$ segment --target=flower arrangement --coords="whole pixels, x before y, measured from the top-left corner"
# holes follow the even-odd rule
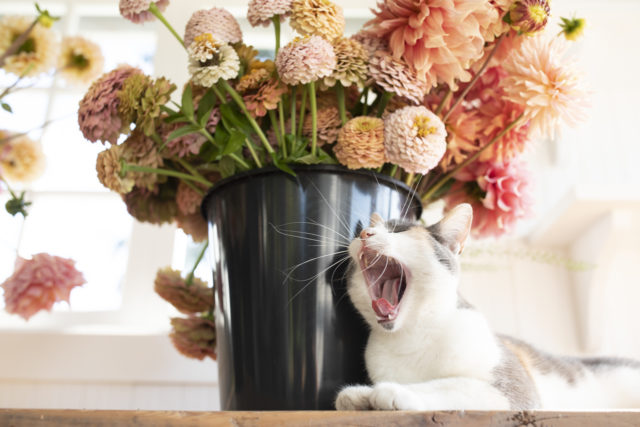
[[[340,164],[351,169],[368,169],[398,178],[416,190],[425,205],[442,198],[449,206],[464,201],[474,207],[473,233],[477,236],[500,236],[528,214],[531,203],[528,189],[530,178],[518,157],[536,138],[553,135],[562,123],[574,124],[582,118],[587,95],[565,52],[568,40],[574,40],[583,30],[585,20],[563,18],[560,33],[551,37],[544,32],[550,13],[549,0],[425,1],[385,0],[378,3],[373,18],[356,35],[346,36],[342,8],[328,0],[250,0],[246,17],[252,26],[273,26],[275,34],[275,57],[260,58],[256,49],[243,43],[240,26],[228,11],[216,7],[193,12],[182,38],[162,15],[169,0],[120,0],[121,15],[136,24],[158,18],[187,51],[190,79],[182,89],[179,103],[170,100],[177,86],[162,78],[154,79],[125,64],[105,74],[93,84],[79,105],[78,124],[87,140],[110,145],[97,158],[98,177],[105,186],[121,194],[130,214],[140,221],[157,224],[174,222],[197,242],[207,239],[207,227],[197,210],[206,190],[219,180],[250,169],[273,166],[293,175],[292,164]],[[182,353],[196,358],[215,357],[210,301],[204,302],[203,285],[193,278],[193,271],[184,279],[177,271],[160,270],[156,278],[156,291],[190,317],[173,319],[172,341]],[[286,20],[299,36],[281,46],[280,27]]]
[[[86,85],[102,72],[104,62],[99,46],[83,37],[66,37],[61,40],[51,26],[57,19],[36,4],[38,15],[34,18],[18,16],[5,16],[0,19],[0,68],[16,77],[15,82],[0,92],[0,104],[5,114],[16,114],[5,98],[18,89],[19,83],[25,78],[36,79],[43,75],[55,73],[70,85]],[[17,256],[14,273],[0,284],[4,291],[5,309],[10,313],[19,315],[27,320],[39,310],[50,310],[55,302],[68,301],[72,289],[85,283],[83,275],[75,269],[75,261],[45,253],[38,253],[28,259]],[[5,205],[6,211],[13,216],[20,214],[26,219],[31,202],[25,199],[25,186],[40,177],[44,171],[46,162],[40,143],[29,138],[26,133],[15,133],[0,129],[0,192],[8,191],[10,196]]]

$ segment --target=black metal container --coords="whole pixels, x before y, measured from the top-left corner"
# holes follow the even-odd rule
[[[331,410],[338,390],[345,384],[367,383],[363,354],[368,334],[368,328],[353,307],[346,293],[346,275],[349,262],[347,248],[350,241],[368,222],[371,214],[376,211],[386,219],[418,218],[421,211],[420,199],[404,184],[387,176],[364,171],[350,171],[337,165],[295,166],[296,177],[270,168],[239,174],[218,183],[209,192],[202,203],[202,212],[208,220],[216,303],[217,349],[221,406],[222,410]]]

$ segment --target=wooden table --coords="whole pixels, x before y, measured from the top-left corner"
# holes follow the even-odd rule
[[[5,427],[41,426],[50,425],[73,426],[107,426],[120,425],[143,426],[261,426],[265,425],[304,426],[338,425],[345,426],[490,426],[531,427],[554,427],[558,426],[575,427],[600,426],[613,427],[640,427],[640,412],[493,412],[475,411],[459,412],[455,411],[441,412],[348,412],[326,411],[260,412],[191,412],[63,410],[26,410],[0,409],[0,426]]]

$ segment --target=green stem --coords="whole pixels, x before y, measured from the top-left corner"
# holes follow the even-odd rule
[[[335,87],[337,96],[338,104],[342,125],[344,125],[347,121],[346,111],[345,98],[344,88],[341,82],[337,80]]]
[[[181,166],[194,176],[206,180],[206,178],[199,173],[192,165],[183,159],[175,157],[173,160],[178,162]]]
[[[286,133],[284,117],[284,101],[282,101],[278,103],[278,111],[280,128],[281,134],[283,138]],[[286,146],[285,148],[285,153],[286,151]]]
[[[226,102],[226,98],[215,84],[211,87],[214,92],[218,98],[220,102],[220,103],[225,104]]]
[[[241,96],[232,88],[226,80],[222,79],[219,81],[225,90],[238,105],[242,110],[248,120],[263,144],[268,153],[275,159],[275,152],[269,143],[264,133],[258,124],[252,116],[251,116],[244,103]]]
[[[309,93],[311,109],[312,119],[312,141],[311,154],[315,157],[317,153],[317,110],[316,99],[315,82],[309,82]]]
[[[297,137],[301,137],[302,133],[305,115],[306,109],[306,103],[307,99],[308,91],[306,86],[303,86],[303,91],[301,103],[300,114],[300,121],[298,126]]]
[[[413,181],[415,176],[414,173],[409,173],[406,178],[405,181],[406,184],[411,187]]]
[[[439,104],[437,108],[434,113],[439,116],[440,116],[442,110],[453,94],[453,91],[449,88],[447,92]]]
[[[479,158],[482,153],[494,145],[498,141],[508,132],[520,122],[524,115],[525,114],[520,114],[516,119],[509,124],[491,140],[472,156],[468,158],[451,171],[438,180],[422,197],[422,201],[425,202],[429,200],[447,181],[453,177],[460,171]]]
[[[208,239],[203,246],[203,247],[197,259],[186,280],[186,287],[191,286],[194,277],[195,271],[196,270],[204,255],[208,246]]]
[[[213,184],[207,180],[183,173],[172,170],[163,169],[147,167],[136,165],[128,164],[123,160],[121,160],[121,175],[125,175],[128,171],[135,172],[150,173],[154,173],[160,175],[170,176],[183,179],[188,180],[194,181],[205,185],[208,187],[212,186]]]
[[[377,117],[381,117],[389,101],[393,96],[394,94],[391,92],[384,92],[381,96],[381,98],[378,104],[377,111]]]
[[[280,27],[280,16],[278,15],[274,15],[272,19],[273,23],[274,23],[275,35],[275,53],[277,56],[280,46],[280,32],[281,34]]]
[[[0,100],[2,100],[5,96],[9,94],[12,89],[16,87],[19,82],[29,73],[34,66],[33,62],[27,66],[27,67],[20,75],[15,82],[4,90],[0,95]]]
[[[283,137],[281,133],[281,131],[277,123],[277,119],[275,114],[275,110],[269,110],[268,113],[269,118],[271,122],[272,128],[276,136],[277,141],[279,146],[282,151],[283,149]]]
[[[165,26],[179,42],[185,49],[186,47],[183,40],[177,32],[173,28],[170,24],[164,17],[161,12],[158,8],[155,2],[151,2],[148,9],[156,18],[162,22]]]
[[[200,195],[200,196],[204,196],[204,194],[205,194],[203,190],[192,183],[191,181],[182,179],[182,182],[189,187],[194,191]]]
[[[367,115],[368,109],[368,101],[369,87],[366,87],[363,92],[363,106],[362,115],[365,116]]]
[[[250,165],[235,153],[230,153],[232,154],[228,154],[231,158],[243,167],[248,170],[251,169]]]
[[[257,155],[253,146],[253,145],[249,139],[250,138],[245,138],[245,141],[248,148],[258,168],[262,168],[262,164]]]
[[[394,177],[394,176],[396,173],[398,169],[398,165],[396,164],[394,164],[389,175],[389,176]]]
[[[297,100],[296,96],[297,86],[293,86],[292,89],[292,95],[290,104],[291,114],[290,133],[294,135],[295,135],[296,129],[296,102]]]
[[[20,34],[2,54],[0,57],[0,68],[4,65],[8,57],[14,55],[27,40],[29,35],[38,23],[40,19],[36,18],[24,32]]]
[[[473,78],[464,90],[451,107],[446,113],[442,119],[443,122],[446,123],[446,121],[459,104],[463,101],[465,97],[483,73],[502,42],[503,38],[499,37],[496,42],[492,50],[488,56],[480,69]]]

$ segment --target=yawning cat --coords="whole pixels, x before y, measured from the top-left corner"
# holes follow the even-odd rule
[[[501,409],[563,409],[640,408],[640,363],[631,360],[607,358],[573,358],[548,355],[519,340],[493,333],[484,317],[458,295],[459,266],[458,260],[471,226],[472,208],[464,203],[456,207],[437,224],[427,227],[413,223],[385,222],[377,215],[372,216],[371,223],[348,248],[354,264],[348,290],[351,300],[372,328],[365,355],[367,370],[374,386],[357,385],[344,388],[337,396],[336,408],[342,410],[385,409],[394,410]]]

